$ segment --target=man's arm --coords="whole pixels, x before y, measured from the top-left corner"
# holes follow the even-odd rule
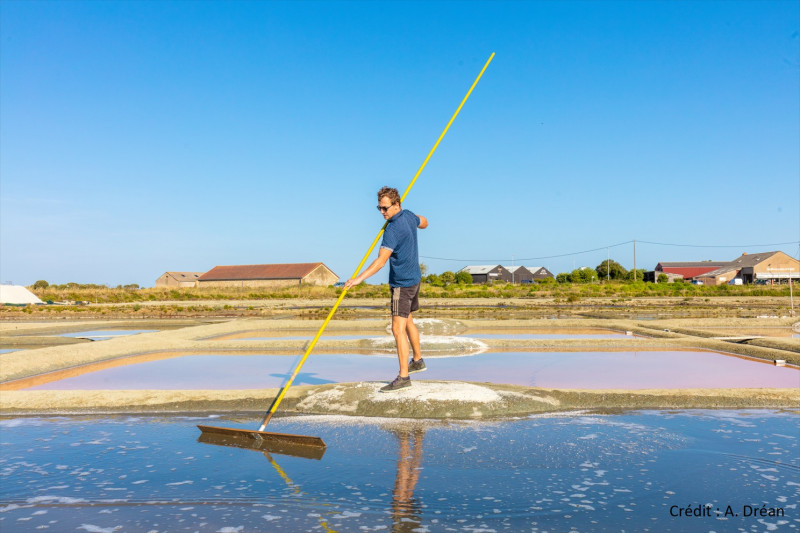
[[[418,226],[419,229],[424,229],[428,226],[428,222],[426,217],[419,215],[417,215],[420,220],[420,224]]]
[[[379,271],[386,263],[389,259],[392,253],[390,249],[381,247],[379,250],[379,255],[361,274],[354,278],[350,279],[345,282],[345,290],[359,284]]]

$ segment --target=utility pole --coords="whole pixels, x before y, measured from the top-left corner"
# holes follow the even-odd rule
[[[609,281],[610,277],[610,256],[609,247],[607,247],[607,281]]]
[[[634,238],[633,243],[633,251],[634,267],[634,271],[633,282],[637,281],[636,262],[636,242]]]

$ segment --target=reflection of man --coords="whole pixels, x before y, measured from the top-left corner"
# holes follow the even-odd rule
[[[398,533],[417,531],[421,524],[421,507],[419,501],[412,496],[417,483],[421,469],[422,453],[422,444],[424,433],[422,428],[409,429],[403,428],[394,431],[399,441],[397,468],[392,507],[393,526],[392,531]]]
[[[392,330],[396,342],[399,361],[399,373],[396,379],[380,390],[383,392],[391,392],[412,386],[409,374],[425,370],[426,366],[421,356],[419,332],[413,321],[412,314],[419,309],[419,290],[421,279],[418,250],[417,229],[425,229],[428,224],[427,219],[401,207],[400,196],[396,188],[383,187],[378,193],[378,209],[387,221],[378,257],[361,274],[345,283],[347,289],[362,282],[379,271],[389,261],[390,266],[389,281],[391,292]],[[414,357],[409,362],[409,343]]]

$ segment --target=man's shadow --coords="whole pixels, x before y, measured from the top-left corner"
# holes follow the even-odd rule
[[[393,491],[392,512],[393,524],[392,531],[398,533],[411,532],[421,527],[422,513],[421,503],[414,493],[422,467],[423,441],[425,429],[421,427],[414,428],[401,428],[389,430],[398,438],[398,453],[396,478]]]

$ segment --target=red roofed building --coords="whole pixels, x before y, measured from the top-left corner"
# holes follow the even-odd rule
[[[706,261],[702,262],[659,262],[655,268],[656,276],[661,272],[669,274],[678,274],[682,275],[684,280],[690,280],[730,264],[728,261]]]
[[[231,266],[219,266],[215,267],[198,278],[199,287],[284,287],[304,283],[318,285],[332,285],[338,281],[338,277],[335,273],[322,263],[278,264],[247,265]]]

